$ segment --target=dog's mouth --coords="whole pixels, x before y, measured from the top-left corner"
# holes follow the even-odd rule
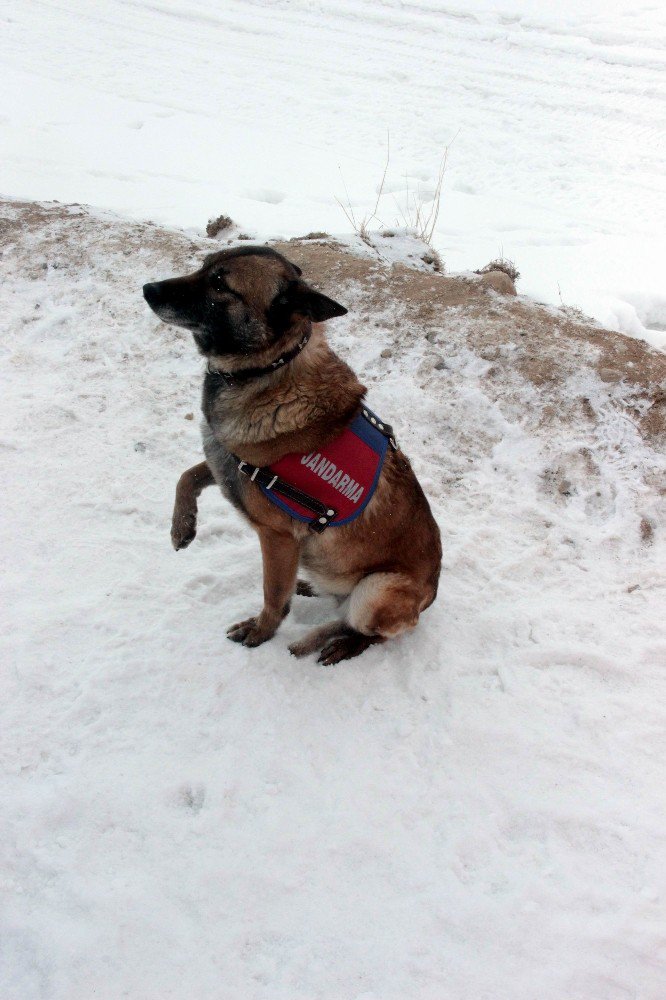
[[[176,311],[169,299],[165,294],[161,282],[154,282],[143,285],[143,291],[144,299],[153,311],[162,318],[162,315],[166,312],[175,314]]]
[[[189,329],[195,329],[197,324],[188,317],[187,312],[173,302],[173,296],[166,296],[160,282],[146,283],[143,287],[144,299],[155,314],[166,324],[179,326]]]

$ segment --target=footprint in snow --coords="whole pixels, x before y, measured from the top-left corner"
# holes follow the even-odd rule
[[[185,783],[177,789],[176,800],[176,805],[195,814],[200,812],[204,804],[206,796],[206,790],[204,785],[200,783]]]

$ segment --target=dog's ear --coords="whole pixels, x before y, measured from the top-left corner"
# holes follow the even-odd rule
[[[315,322],[322,322],[332,318],[345,315],[348,311],[345,307],[328,297],[318,292],[303,281],[298,280],[291,282],[286,294],[291,308],[294,312],[300,312],[308,316]]]

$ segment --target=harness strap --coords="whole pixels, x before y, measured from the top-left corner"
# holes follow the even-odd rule
[[[374,414],[364,407],[361,412],[364,418],[367,420],[389,440],[392,450],[398,450],[398,446],[392,426],[382,421]]]
[[[337,512],[334,508],[328,507],[317,499],[312,497],[279,477],[269,467],[257,467],[239,459],[234,455],[239,471],[252,481],[265,488],[276,492],[312,511],[317,515],[307,526],[312,530],[320,534],[335,517]]]

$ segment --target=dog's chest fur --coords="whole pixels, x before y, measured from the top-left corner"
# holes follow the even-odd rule
[[[239,471],[236,456],[248,458],[248,451],[291,431],[304,416],[301,401],[286,389],[277,396],[274,389],[268,398],[254,387],[229,389],[208,374],[204,381],[202,407],[204,417],[201,427],[204,452],[211,472],[225,495],[240,512],[249,516],[244,498],[248,483]]]
[[[202,429],[204,451],[211,471],[227,497],[240,511],[247,512],[244,497],[247,485],[237,467],[234,455],[255,465],[269,465],[288,452],[309,452],[317,445],[338,435],[353,416],[365,391],[347,365],[331,352],[319,334],[315,333],[307,350],[294,361],[286,371],[244,386],[228,387],[217,377],[208,373],[204,380],[202,399],[203,420]]]

